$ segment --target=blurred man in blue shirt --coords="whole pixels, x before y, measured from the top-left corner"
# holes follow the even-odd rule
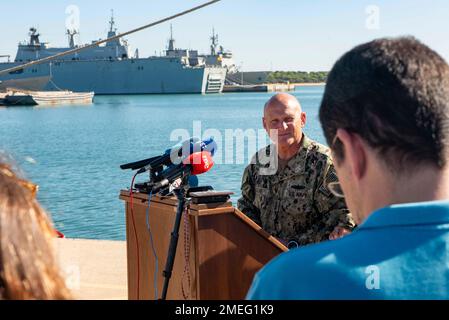
[[[344,195],[348,206],[359,226],[356,231],[342,239],[292,250],[273,260],[256,275],[247,297],[251,299],[449,299],[449,66],[437,53],[413,38],[378,39],[357,47],[345,54],[335,65],[329,75],[320,111],[320,119],[327,141],[331,148],[339,181],[329,184],[329,190],[338,195]]]

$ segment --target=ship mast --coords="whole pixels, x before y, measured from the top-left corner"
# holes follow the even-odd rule
[[[69,47],[71,48],[75,48],[75,45],[74,36],[79,33],[78,32],[77,30],[70,31],[72,30],[67,29],[67,33],[69,42]]]
[[[218,34],[215,34],[215,31],[213,27],[213,30],[212,37],[210,37],[211,43],[211,54],[212,56],[216,55],[216,50],[218,43]]]
[[[115,22],[114,17],[114,12],[112,8],[111,11],[111,19],[109,23],[110,25],[110,31],[108,32],[113,33],[111,32],[115,33],[117,29],[114,29]]]
[[[115,21],[114,16],[114,12],[111,8],[111,18],[109,22],[110,26],[110,29],[107,36],[108,38],[112,38],[117,35],[116,34],[117,28],[115,28]],[[116,39],[107,43],[106,42],[106,46],[111,47],[116,47],[116,51],[117,49],[117,47],[121,45],[120,39]]]
[[[170,24],[170,36],[168,48],[168,51],[173,51],[175,48],[175,44],[174,46],[175,41],[173,37],[173,33],[172,24]]]
[[[29,44],[33,46],[36,45],[40,45],[40,41],[39,38],[40,34],[37,33],[37,29],[33,27],[31,29],[30,27],[30,32],[29,34],[30,38],[30,42]]]

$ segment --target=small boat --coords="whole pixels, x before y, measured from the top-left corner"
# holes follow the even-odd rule
[[[41,106],[48,105],[81,104],[90,104],[93,102],[94,92],[85,92],[61,91],[31,91],[19,89],[8,88],[6,93],[3,98],[3,104],[10,106],[33,106],[37,105]]]

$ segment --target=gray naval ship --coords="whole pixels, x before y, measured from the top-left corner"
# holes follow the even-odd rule
[[[227,70],[221,63],[207,63],[210,58],[198,54],[196,50],[177,49],[172,34],[165,55],[139,58],[137,49],[134,56],[130,56],[128,45],[126,41],[119,39],[108,42],[104,45],[90,48],[45,64],[37,65],[0,76],[0,83],[14,83],[15,80],[23,82],[27,79],[51,79],[40,89],[47,90],[68,90],[82,92],[93,91],[97,94],[151,94],[174,93],[218,93],[222,92],[225,81]],[[75,45],[74,36],[78,32],[67,30],[69,48],[53,48],[40,41],[38,31],[34,28],[30,28],[29,42],[19,44],[17,54],[14,62],[6,62],[0,63],[0,71],[9,68],[28,62],[44,58],[79,47]],[[109,22],[110,26],[108,38],[116,35],[115,23],[113,16]]]

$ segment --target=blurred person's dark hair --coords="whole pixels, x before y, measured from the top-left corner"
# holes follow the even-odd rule
[[[392,171],[401,172],[405,169],[415,168],[422,164],[430,164],[440,169],[447,164],[449,143],[449,66],[440,55],[412,37],[403,37],[394,39],[380,39],[358,46],[341,57],[330,72],[319,114],[324,133],[337,161],[345,157],[340,140],[334,141],[337,129],[341,128],[360,135],[368,145],[378,152]]]
[[[18,176],[11,165],[0,162],[0,299],[14,300],[29,299],[70,299],[71,295],[60,272],[54,252],[53,244],[55,233],[50,219],[35,198],[36,186],[30,182]]]

